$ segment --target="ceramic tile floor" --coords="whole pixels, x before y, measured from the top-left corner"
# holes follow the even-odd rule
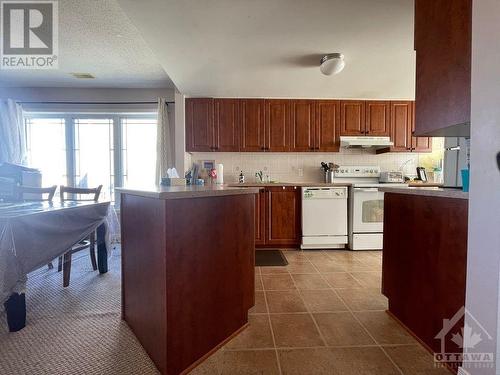
[[[379,375],[403,374],[407,375],[450,374],[446,369],[434,367],[433,358],[423,347],[386,313],[387,300],[381,293],[381,251],[301,251],[289,250],[284,252],[289,264],[285,267],[256,267],[255,294],[255,306],[249,311],[249,326],[237,336],[192,371],[192,375],[248,374],[347,375]]]

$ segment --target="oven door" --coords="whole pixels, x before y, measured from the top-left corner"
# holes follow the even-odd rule
[[[353,233],[383,233],[383,220],[384,198],[384,193],[379,191],[378,188],[357,188],[353,188],[352,209],[352,229]]]

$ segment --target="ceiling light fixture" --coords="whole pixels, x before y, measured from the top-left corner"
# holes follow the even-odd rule
[[[325,75],[329,75],[336,74],[342,71],[345,65],[344,55],[340,53],[331,53],[333,54],[328,54],[322,57],[320,61],[320,71]]]

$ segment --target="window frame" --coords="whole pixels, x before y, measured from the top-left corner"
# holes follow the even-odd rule
[[[76,176],[76,155],[75,120],[80,119],[108,119],[112,120],[113,132],[113,165],[114,181],[113,179],[114,188],[123,186],[125,167],[123,163],[122,152],[123,145],[122,140],[122,119],[157,119],[157,114],[154,112],[128,112],[111,113],[63,112],[47,112],[23,111],[24,122],[24,126],[27,127],[26,120],[30,119],[45,118],[57,118],[64,119],[65,127],[66,157],[66,162],[67,186],[76,186],[75,174]],[[26,131],[26,138],[28,136]]]

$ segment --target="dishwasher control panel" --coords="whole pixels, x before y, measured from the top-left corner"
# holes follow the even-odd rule
[[[308,187],[303,189],[303,199],[343,199],[347,198],[347,187],[338,187],[334,188],[326,187]]]

